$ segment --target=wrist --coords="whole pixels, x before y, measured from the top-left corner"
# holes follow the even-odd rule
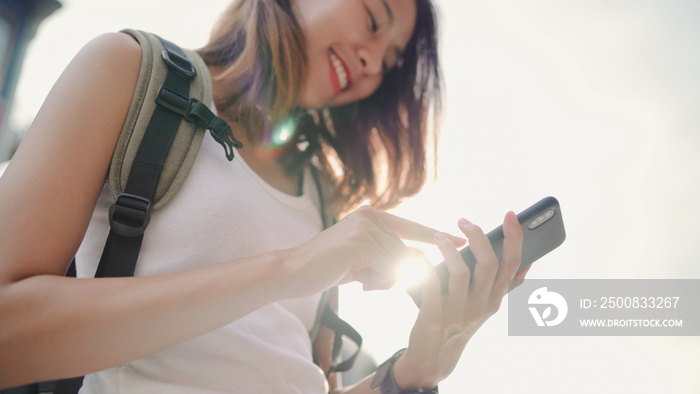
[[[432,372],[435,366],[429,365],[419,365],[419,363],[413,362],[410,355],[405,351],[396,361],[393,368],[393,374],[397,384],[401,390],[416,390],[424,388],[436,387],[438,382],[433,378],[434,374]]]
[[[378,367],[370,387],[372,389],[380,388],[381,394],[405,394],[428,393],[436,394],[438,391],[436,384],[430,383],[426,380],[421,378],[425,374],[413,372],[423,372],[416,369],[413,369],[408,366],[407,357],[405,357],[405,349],[401,349]],[[401,377],[397,379],[396,372]]]
[[[300,285],[300,269],[301,253],[294,248],[292,249],[275,250],[272,253],[275,264],[270,268],[276,270],[275,275],[283,275],[284,281],[280,283],[279,291],[283,293],[283,298],[293,298],[307,296],[304,286]]]
[[[331,286],[323,275],[325,273],[320,269],[314,269],[309,262],[316,258],[317,252],[310,248],[306,247],[306,243],[293,248],[273,251],[275,258],[278,262],[276,275],[281,275],[284,279],[280,286],[280,291],[284,294],[283,298],[296,298],[309,296],[320,293],[326,290]]]

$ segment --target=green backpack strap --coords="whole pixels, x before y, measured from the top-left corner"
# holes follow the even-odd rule
[[[241,144],[233,136],[228,124],[213,114],[209,109],[212,99],[211,79],[206,65],[196,52],[181,48],[151,33],[128,29],[123,31],[139,42],[142,50],[142,57],[138,82],[129,111],[114,152],[109,173],[109,183],[115,198],[127,191],[130,177],[147,176],[149,185],[136,187],[137,190],[145,188],[144,194],[152,195],[150,210],[157,210],[163,207],[176,195],[189,173],[201,145],[205,129],[209,129],[215,139],[224,147],[228,159],[233,160],[233,147],[242,148]],[[165,117],[172,117],[172,126],[147,135],[147,131],[156,123],[163,122]],[[148,145],[154,143],[170,146],[156,151]],[[136,158],[140,150],[142,158],[140,163]],[[144,152],[150,148],[152,152]],[[163,160],[162,164],[155,161]]]

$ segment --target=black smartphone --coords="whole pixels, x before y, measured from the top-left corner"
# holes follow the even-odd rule
[[[565,239],[565,232],[561,210],[558,200],[551,196],[542,199],[517,215],[523,231],[523,247],[519,271],[525,268],[563,243]],[[487,234],[495,253],[499,260],[502,255],[504,235],[501,225]],[[440,279],[443,292],[447,292],[449,277],[449,273],[445,263],[441,262],[435,268]],[[476,264],[476,259],[468,246],[459,251],[463,260],[472,272]],[[420,288],[411,288],[409,292],[418,306],[420,304]]]

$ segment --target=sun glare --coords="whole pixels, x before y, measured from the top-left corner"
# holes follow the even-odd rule
[[[424,257],[415,255],[410,257],[402,263],[400,267],[399,282],[400,285],[407,288],[419,285],[423,280],[427,272],[427,259]]]

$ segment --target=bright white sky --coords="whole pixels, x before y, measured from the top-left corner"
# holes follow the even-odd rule
[[[537,263],[528,276],[536,278],[700,278],[699,242],[700,160],[699,106],[700,76],[700,3],[693,0],[566,0],[441,1],[442,54],[447,90],[447,110],[440,149],[439,179],[420,196],[395,210],[400,215],[449,231],[457,232],[456,220],[463,215],[486,229],[496,227],[506,210],[520,211],[546,195],[555,195],[561,203],[568,237],[564,245]],[[472,339],[457,370],[441,386],[441,393],[454,394],[470,392],[575,393],[696,393],[700,392],[700,337],[508,337],[505,305]],[[196,47],[204,43],[212,21],[228,0],[164,0],[64,0],[64,8],[43,24],[29,51],[15,103],[14,124],[24,123],[37,111],[50,86],[80,47],[96,34],[131,27],[153,31],[184,46]],[[351,285],[343,291],[342,314],[364,334],[366,345],[381,361],[405,344],[416,310],[401,289],[365,294]],[[427,251],[437,263],[440,259],[434,250]]]

